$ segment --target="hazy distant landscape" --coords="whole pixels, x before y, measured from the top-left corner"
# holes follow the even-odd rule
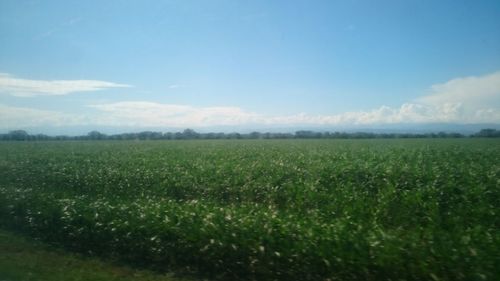
[[[427,138],[431,139],[436,138],[500,138],[500,130],[490,128],[481,130],[472,134],[465,134],[454,132],[439,132],[413,133],[365,132],[338,132],[303,130],[297,131],[293,133],[269,132],[264,133],[255,131],[248,133],[242,133],[234,132],[230,133],[218,132],[213,132],[199,133],[192,129],[186,129],[182,131],[174,132],[164,132],[144,131],[136,133],[125,133],[108,135],[95,130],[90,132],[85,135],[74,136],[62,135],[51,136],[43,134],[30,134],[23,130],[13,130],[6,134],[0,134],[0,141],[40,141],[83,140],[198,140],[217,140],[230,139],[234,140],[255,139],[400,139],[413,138],[418,139]]]

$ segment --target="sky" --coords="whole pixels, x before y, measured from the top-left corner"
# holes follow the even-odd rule
[[[237,130],[279,128],[335,128],[430,124],[500,124],[500,1],[420,0],[326,0],[253,0],[77,1],[0,0],[0,133],[20,128],[35,133],[86,133],[91,129],[123,131],[164,130],[191,128],[202,130]]]

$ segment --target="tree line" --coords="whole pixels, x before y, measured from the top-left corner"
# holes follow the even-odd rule
[[[0,134],[0,141],[38,141],[61,140],[181,140],[204,139],[369,139],[412,138],[453,138],[476,137],[500,137],[500,130],[492,129],[483,129],[476,133],[470,135],[466,135],[458,133],[440,132],[436,133],[383,133],[361,132],[321,132],[306,130],[301,130],[294,133],[259,132],[243,133],[227,133],[219,132],[199,133],[192,129],[187,129],[177,132],[166,132],[144,131],[136,133],[106,134],[96,131],[92,131],[85,135],[75,136],[60,135],[58,136],[51,136],[43,134],[30,134],[23,130],[14,130],[4,134]]]

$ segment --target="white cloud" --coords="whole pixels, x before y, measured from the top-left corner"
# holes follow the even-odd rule
[[[0,93],[8,94],[13,96],[22,97],[45,96],[65,95],[77,92],[85,92],[102,90],[110,88],[115,88],[132,87],[128,85],[110,82],[94,80],[34,80],[18,78],[5,73],[0,73]]]
[[[93,105],[89,106],[102,112],[100,122],[109,125],[144,126],[162,126],[177,127],[192,126],[199,127],[221,125],[234,125],[252,122],[258,115],[253,113],[246,112],[240,108],[236,107],[196,107],[184,105],[166,104],[143,101],[127,101],[114,103]]]
[[[494,73],[478,77],[474,76],[454,79],[444,83],[431,86],[429,94],[415,100],[416,102],[437,110],[441,113],[447,115],[450,121],[467,123],[492,122],[496,123],[500,121],[500,71]]]
[[[31,108],[19,107],[14,107],[0,104],[0,128],[9,128],[11,129],[23,127],[52,126],[64,126],[81,125],[88,122],[85,117],[72,114],[67,114],[55,111],[41,110]]]
[[[127,101],[89,105],[95,112],[86,114],[70,114],[26,108],[14,107],[0,105],[0,127],[5,128],[48,125],[57,126],[87,125],[94,126],[168,127],[175,127],[182,128],[191,127],[195,128],[199,127],[247,125],[258,126],[283,125],[333,125],[363,125],[417,123],[500,123],[500,72],[484,76],[454,79],[448,82],[432,86],[429,94],[412,102],[406,103],[398,107],[383,106],[369,111],[360,111],[329,115],[314,115],[303,113],[292,115],[266,115],[248,111],[238,107],[198,107],[186,105],[159,103],[147,101]]]
[[[363,125],[409,123],[500,123],[500,71],[486,76],[458,78],[444,83],[431,86],[429,94],[395,108],[386,106],[367,111],[348,112],[332,115],[314,115],[302,113],[294,115],[278,116],[264,115],[247,111],[238,107],[224,107],[202,108],[146,102],[126,102],[97,106],[93,107],[113,114],[116,118],[133,119],[132,123],[139,125],[144,120],[143,124],[150,124],[176,126],[200,126],[258,124],[269,125]]]
[[[496,103],[500,103],[500,72],[496,72],[494,73],[478,77],[473,76],[469,77],[453,79],[444,83],[431,86],[430,94],[417,99],[416,101],[430,105],[440,105],[448,103],[461,103],[470,107],[475,108],[487,106],[492,102]]]
[[[181,127],[204,127],[230,125],[252,125],[256,126],[279,125],[365,125],[409,123],[473,123],[472,121],[479,123],[488,122],[496,123],[500,122],[500,111],[491,109],[481,110],[471,117],[471,122],[466,122],[463,116],[462,106],[458,104],[446,104],[442,106],[430,106],[412,103],[407,103],[398,108],[393,108],[385,106],[369,111],[348,112],[334,115],[313,115],[302,113],[294,115],[273,116],[250,112],[238,107],[196,107],[181,105],[165,104],[140,101],[94,105],[90,106],[103,113],[97,119],[100,125],[146,127],[150,126]]]

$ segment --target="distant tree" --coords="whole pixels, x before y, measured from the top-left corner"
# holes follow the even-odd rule
[[[157,140],[162,138],[163,136],[164,135],[160,132],[144,131],[137,134],[138,139],[143,140]]]
[[[102,140],[106,138],[106,135],[101,133],[98,131],[92,131],[87,134],[87,135],[90,140]]]
[[[306,130],[302,130],[300,131],[296,131],[295,133],[295,137],[298,138],[316,138],[314,137],[318,136],[315,132]]]
[[[199,134],[192,129],[186,128],[188,129],[185,129],[182,133],[184,139],[195,139],[199,137]]]
[[[90,131],[87,135],[75,136],[68,136],[64,135],[54,136],[49,136],[41,134],[31,135],[23,130],[15,130],[5,134],[0,134],[0,139],[5,141],[12,140],[36,141],[47,140],[145,140],[197,139],[290,139],[294,138],[313,139],[348,139],[399,138],[461,138],[465,136],[463,134],[450,132],[428,133],[383,133],[361,132],[321,132],[305,130],[301,130],[294,133],[267,132],[263,133],[255,131],[250,133],[244,134],[233,132],[228,134],[211,132],[207,133],[198,133],[191,129],[185,129],[184,131],[175,133],[169,132],[164,133],[160,132],[144,131],[137,133],[126,133],[110,135],[103,134],[98,131]],[[492,129],[483,129],[470,137],[500,137],[500,130]]]
[[[163,134],[163,139],[165,139],[170,140],[174,138],[174,134],[171,132],[167,132]]]
[[[215,138],[218,139],[222,139],[226,138],[226,137],[225,133],[221,132],[217,133],[215,133]]]
[[[50,137],[44,134],[38,134],[34,136],[34,139],[38,141],[47,140],[51,139],[50,138]]]
[[[475,137],[500,137],[500,130],[493,129],[491,128],[486,128],[488,129],[483,129],[478,132],[479,133],[474,134]]]
[[[216,139],[216,134],[212,132],[204,134],[203,135],[203,139]]]
[[[29,140],[29,135],[26,131],[22,130],[13,130],[8,133],[10,140],[22,141]]]
[[[440,131],[441,132],[437,132],[439,133],[437,134],[439,138],[446,138],[447,136],[448,135],[444,132]]]
[[[234,132],[232,133],[230,133],[225,136],[229,139],[240,139],[242,138],[241,134]]]
[[[256,131],[252,132],[248,135],[248,138],[253,139],[257,139],[261,138],[261,133]]]

